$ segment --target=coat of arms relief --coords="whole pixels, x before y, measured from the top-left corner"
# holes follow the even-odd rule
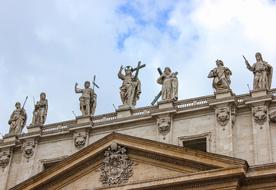
[[[112,143],[109,148],[105,151],[104,155],[104,159],[100,170],[101,172],[100,180],[104,186],[105,185],[109,186],[112,185],[117,185],[125,183],[127,183],[129,178],[133,175],[133,166],[132,168],[133,162],[128,157],[126,148],[120,146],[116,143]]]

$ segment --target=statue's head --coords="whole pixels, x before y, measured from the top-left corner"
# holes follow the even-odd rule
[[[133,68],[130,66],[126,66],[124,70],[125,71],[125,75],[129,75],[132,74]]]
[[[21,108],[21,103],[20,102],[16,102],[15,106],[17,110],[18,109]]]
[[[84,86],[86,89],[90,87],[90,82],[89,81],[85,81]]]
[[[258,51],[255,55],[256,60],[259,61],[263,61],[262,56],[263,55],[259,52]]]
[[[46,93],[44,92],[43,91],[40,95],[40,99],[45,100],[46,98]]]
[[[224,66],[224,64],[222,60],[216,60],[216,65],[219,66]]]
[[[166,75],[170,75],[171,73],[171,69],[169,67],[165,67],[164,72]]]

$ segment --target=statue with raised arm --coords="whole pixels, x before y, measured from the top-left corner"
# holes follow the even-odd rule
[[[9,126],[10,124],[9,134],[12,135],[20,135],[22,131],[22,130],[26,124],[27,116],[26,112],[23,105],[22,109],[21,107],[21,103],[20,102],[16,102],[15,107],[16,108],[12,113],[8,122]]]
[[[164,72],[160,72],[160,76],[157,80],[157,83],[161,85],[162,85],[161,96],[162,94],[162,100],[172,100],[176,101],[178,98],[178,85],[177,72],[173,73],[169,67],[165,67]]]
[[[253,86],[253,90],[269,90],[271,87],[273,70],[272,66],[267,63],[267,62],[263,60],[261,53],[258,52],[255,54],[256,62],[251,66],[245,57],[243,56],[245,60],[246,65],[248,69],[249,70],[253,72],[254,76]]]
[[[40,95],[40,100],[35,103],[34,108],[32,122],[31,126],[41,126],[45,123],[47,115],[48,109],[48,100],[46,98],[46,93],[42,92]]]
[[[138,100],[141,93],[141,84],[139,79],[138,78],[138,73],[141,68],[145,67],[145,64],[141,65],[141,62],[138,62],[138,66],[135,68],[130,67],[132,66],[126,66],[124,69],[122,65],[118,73],[118,78],[122,80],[123,82],[120,88],[120,96],[124,107],[132,107],[136,105],[137,100]],[[133,75],[133,72],[135,72],[135,75]],[[123,68],[124,70],[124,75],[123,72]]]
[[[90,82],[88,81],[87,80],[84,84],[84,89],[81,89],[77,87],[78,85],[78,83],[75,84],[75,93],[82,93],[81,97],[79,98],[80,104],[80,110],[82,114],[82,116],[89,116],[94,115],[96,107],[96,102],[97,96],[93,89],[91,88],[90,87]]]
[[[231,90],[230,86],[231,82],[230,77],[232,74],[231,70],[229,68],[225,67],[223,61],[221,60],[217,60],[216,63],[217,67],[210,71],[208,78],[213,78],[213,82],[212,85],[213,87],[216,91],[217,92],[225,90]]]

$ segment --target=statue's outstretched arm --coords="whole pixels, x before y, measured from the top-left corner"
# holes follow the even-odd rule
[[[76,86],[78,86],[78,83],[75,83],[75,93],[82,93],[82,89],[80,89]]]
[[[126,79],[125,78],[123,74],[122,75],[123,66],[121,66],[119,71],[118,74],[118,78],[122,80]]]
[[[216,75],[214,75],[214,71],[212,70],[211,70],[208,75],[208,78],[212,78]]]

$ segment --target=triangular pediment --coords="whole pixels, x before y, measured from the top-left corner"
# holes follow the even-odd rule
[[[152,189],[156,186],[160,188],[169,184],[182,183],[205,179],[206,180],[216,179],[229,176],[242,175],[248,167],[246,161],[234,158],[189,149],[177,146],[116,133],[115,132],[86,147],[65,159],[60,163],[36,175],[14,187],[13,190],[18,189],[62,189],[66,190],[81,189],[120,189],[124,186],[124,189]],[[139,183],[139,188],[135,186]]]

